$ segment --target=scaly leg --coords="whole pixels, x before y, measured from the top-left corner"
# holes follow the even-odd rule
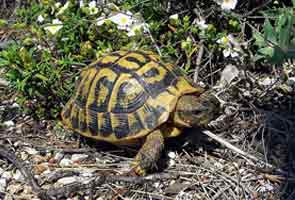
[[[145,142],[137,154],[134,160],[131,165],[133,171],[138,175],[145,175],[146,171],[147,170],[153,168],[156,164],[161,155],[161,153],[164,148],[164,137],[161,131],[162,130],[156,130],[147,135]]]

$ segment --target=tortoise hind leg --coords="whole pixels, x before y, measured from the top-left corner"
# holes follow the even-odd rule
[[[164,138],[163,133],[159,130],[155,130],[148,135],[147,135],[146,139],[143,145],[137,154],[134,160],[131,165],[133,171],[138,175],[145,175],[146,171],[146,170],[150,169],[155,166],[156,162],[157,162],[161,155],[161,153],[164,148]]]

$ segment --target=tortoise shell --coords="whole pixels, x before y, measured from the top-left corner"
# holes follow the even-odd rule
[[[179,68],[175,67],[171,64],[161,62],[160,57],[154,53],[143,51],[117,51],[109,54],[103,57],[93,64],[82,70],[76,89],[75,93],[64,108],[61,115],[64,125],[84,136],[113,143],[120,143],[143,137],[164,123],[169,121],[169,117],[173,112],[179,97],[185,94],[194,93],[203,93],[202,89],[194,86],[189,82]],[[175,129],[175,132],[167,131],[168,135],[164,135],[165,137],[174,136],[180,133],[175,127],[166,126]]]

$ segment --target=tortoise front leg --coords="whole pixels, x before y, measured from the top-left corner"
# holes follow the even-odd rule
[[[150,169],[155,166],[156,162],[157,162],[161,155],[161,153],[164,148],[164,137],[161,131],[162,130],[156,130],[147,135],[145,142],[137,154],[134,160],[131,165],[132,168],[134,172],[138,175],[145,175],[146,171],[146,170]]]

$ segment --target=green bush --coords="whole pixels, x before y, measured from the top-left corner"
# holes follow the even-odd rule
[[[295,46],[295,34],[293,30],[295,22],[295,17],[293,13],[294,12],[292,8],[278,8],[280,9],[275,9],[264,12],[266,19],[263,28],[263,33],[255,32],[253,36],[255,39],[255,44],[259,47],[256,56],[256,60],[263,59],[267,60],[272,63],[281,64],[287,59],[295,58],[294,48]]]
[[[5,67],[6,71],[6,77],[19,94],[18,101],[26,110],[38,117],[54,118],[58,116],[62,106],[69,98],[72,93],[76,79],[81,69],[101,55],[106,52],[117,50],[123,47],[133,46],[137,43],[142,43],[142,37],[138,36],[134,36],[131,40],[126,31],[119,30],[115,23],[107,21],[101,26],[96,25],[97,21],[96,19],[102,15],[103,11],[110,8],[97,9],[95,14],[89,14],[90,8],[87,6],[80,8],[79,4],[74,1],[69,2],[63,12],[59,12],[66,6],[62,5],[56,6],[56,1],[43,1],[43,4],[36,3],[32,3],[31,7],[18,10],[17,15],[17,22],[9,28],[19,28],[25,31],[19,36],[18,41],[11,45],[0,53],[0,67]],[[49,27],[59,29],[54,33],[48,30]],[[62,22],[58,25],[51,24],[54,20]]]

